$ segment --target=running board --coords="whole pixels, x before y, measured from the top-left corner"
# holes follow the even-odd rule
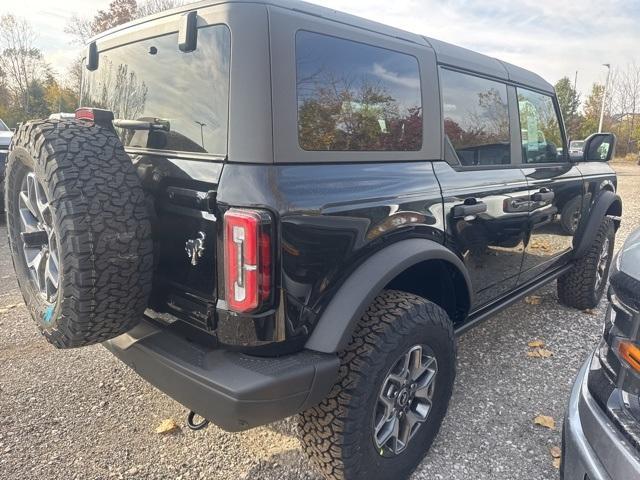
[[[574,264],[570,263],[548,274],[541,278],[520,287],[507,296],[500,299],[489,305],[484,307],[477,312],[469,316],[466,322],[455,329],[455,334],[459,336],[474,327],[526,296],[558,278],[558,277],[572,268]]]

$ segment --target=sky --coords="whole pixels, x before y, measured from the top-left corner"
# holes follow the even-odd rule
[[[607,73],[602,63],[609,63],[614,67],[624,68],[631,60],[640,64],[640,0],[584,0],[578,1],[554,0],[421,0],[312,0],[315,3],[459,45],[515,64],[534,71],[553,84],[564,75],[573,79],[578,70],[577,88],[585,97],[594,82],[604,82]],[[77,53],[78,47],[71,44],[71,37],[64,33],[64,27],[73,15],[92,16],[97,10],[106,8],[110,0],[0,0],[0,14],[9,13],[28,18],[38,35],[38,45],[58,74],[64,74],[68,65]]]

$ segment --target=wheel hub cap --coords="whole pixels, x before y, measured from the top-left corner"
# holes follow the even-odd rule
[[[435,386],[435,380],[437,373],[437,362],[433,353],[430,348],[424,345],[415,345],[398,359],[387,374],[383,382],[374,411],[373,428],[374,442],[381,456],[394,456],[404,451],[421,426],[426,420],[431,410]]]
[[[20,228],[22,243],[22,250],[30,278],[41,298],[48,303],[54,302],[59,286],[59,267],[58,244],[53,224],[53,220],[50,205],[44,190],[33,172],[29,172],[25,177],[22,183],[18,200],[20,219]]]

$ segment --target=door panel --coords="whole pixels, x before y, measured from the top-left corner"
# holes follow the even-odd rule
[[[582,174],[576,166],[568,161],[565,137],[557,103],[553,96],[517,87],[517,93],[522,151],[522,170],[529,186],[529,232],[523,260],[522,269],[518,283],[526,283],[553,267],[572,251],[575,233],[580,222],[582,213],[583,191]]]
[[[457,170],[443,162],[434,162],[434,170],[442,188],[446,244],[460,255],[469,271],[474,292],[473,308],[477,308],[503,295],[516,286],[522,260],[529,213],[529,189],[523,172],[519,168]]]
[[[530,232],[525,251],[519,284],[525,283],[551,268],[573,249],[573,239],[582,215],[583,183],[581,174],[575,165],[569,163],[559,166],[548,166],[526,167],[522,169],[529,186]]]

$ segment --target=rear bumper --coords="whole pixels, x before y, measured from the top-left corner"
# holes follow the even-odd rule
[[[591,363],[591,356],[581,369],[573,387],[564,422],[562,470],[561,479],[566,480],[623,480],[640,477],[640,462],[635,451],[612,423],[589,392],[587,384],[587,377]]]
[[[239,353],[203,347],[147,321],[143,322],[129,332],[104,343],[111,352],[150,383],[179,402],[227,431],[241,431],[290,416],[318,403],[328,394],[337,377],[339,362],[337,355],[319,353],[306,350],[296,354],[275,358],[260,358]]]

